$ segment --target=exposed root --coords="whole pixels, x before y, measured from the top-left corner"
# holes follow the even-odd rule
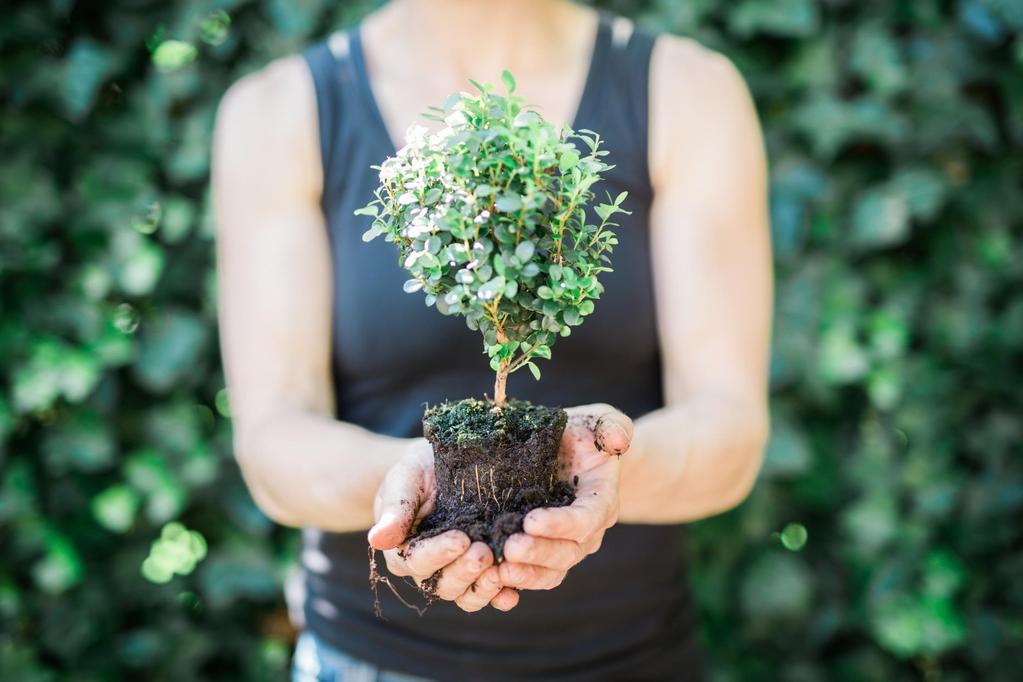
[[[420,607],[407,601],[398,591],[388,577],[380,574],[377,568],[375,557],[376,550],[371,546],[368,547],[369,569],[369,579],[374,599],[374,615],[378,618],[384,619],[379,599],[378,588],[379,583],[385,584],[388,588],[403,605],[414,610],[421,616],[426,612],[427,606]]]
[[[477,484],[477,489],[479,500],[481,505],[483,505],[483,499],[478,469],[478,465],[474,465],[475,476]]]
[[[501,504],[498,499],[496,493],[496,487],[494,479],[494,471],[492,466],[490,469],[490,476],[491,490],[492,496],[495,502],[500,509]]]

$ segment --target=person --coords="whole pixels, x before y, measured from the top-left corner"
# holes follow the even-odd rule
[[[273,521],[303,529],[303,626],[294,657],[293,679],[462,680],[699,680],[701,664],[685,570],[685,523],[733,508],[747,496],[756,480],[768,431],[767,374],[772,292],[765,149],[754,105],[741,75],[727,58],[687,39],[648,30],[613,12],[561,0],[392,0],[354,25],[237,81],[220,102],[214,136],[212,185],[217,227],[220,324],[237,459],[255,502]],[[405,542],[418,513],[429,503],[433,453],[421,434],[422,405],[488,393],[493,378],[476,333],[401,290],[405,277],[391,244],[360,241],[368,219],[352,212],[370,199],[379,179],[370,166],[395,153],[413,121],[434,131],[442,125],[418,117],[453,91],[470,89],[466,79],[495,83],[504,68],[516,75],[519,93],[551,123],[599,131],[614,166],[594,191],[629,192],[605,292],[584,324],[557,343],[540,383],[516,373],[509,382],[509,396],[559,406],[580,417],[566,430],[562,456],[583,456],[601,493],[560,509],[535,510],[505,546],[505,560],[497,565],[487,546],[453,530],[408,549]],[[375,617],[368,573],[367,531],[395,586],[408,600],[417,596],[408,583],[438,575],[437,600],[420,616],[381,588],[382,619]]]

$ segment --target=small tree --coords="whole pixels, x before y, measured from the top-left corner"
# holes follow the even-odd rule
[[[592,313],[603,288],[598,275],[611,270],[609,254],[617,243],[612,216],[628,212],[621,208],[626,192],[595,207],[599,223],[588,222],[585,209],[595,197],[591,188],[611,166],[603,162],[600,135],[589,130],[556,129],[516,95],[513,76],[507,71],[501,73],[507,96],[495,94],[491,85],[471,81],[476,93],[458,92],[423,117],[447,124],[433,135],[417,124],[409,128],[405,146],[378,166],[380,182],[375,199],[354,213],[374,217],[363,238],[367,242],[381,235],[399,247],[401,264],[412,276],[403,284],[406,292],[424,291],[425,302],[447,315],[462,314],[469,328],[483,332],[484,349],[496,374],[493,403],[498,406],[505,404],[507,375],[526,366],[540,379],[536,358],[550,359],[552,343]],[[589,153],[581,155],[571,138],[582,140]]]

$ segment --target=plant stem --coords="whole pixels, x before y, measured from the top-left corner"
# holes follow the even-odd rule
[[[507,363],[503,363],[498,371],[497,370],[494,388],[494,402],[495,406],[503,406],[506,401],[506,385],[508,374],[508,367]]]
[[[510,373],[510,361],[506,359],[500,362],[496,375],[494,389],[494,404],[498,407],[503,405],[506,401],[506,386],[508,374]],[[498,324],[496,333],[499,342],[503,344],[508,340],[501,325]],[[495,320],[496,318],[496,305],[495,307]]]

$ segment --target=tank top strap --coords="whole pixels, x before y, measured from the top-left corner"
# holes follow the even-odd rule
[[[615,147],[612,151],[617,163],[625,164],[631,177],[638,183],[636,189],[651,193],[648,161],[649,93],[650,64],[653,48],[658,34],[636,25],[630,18],[603,10],[609,24],[608,56],[602,62],[604,69],[603,101],[601,123],[611,144]]]
[[[351,116],[360,117],[358,103],[352,101],[357,85],[358,74],[350,57],[351,29],[338,31],[306,48],[303,54],[314,84],[317,106],[320,147],[324,181],[324,195],[328,194],[340,183],[344,182],[345,160],[338,156],[344,153],[350,135],[348,128],[360,126],[360,121],[351,121]]]

